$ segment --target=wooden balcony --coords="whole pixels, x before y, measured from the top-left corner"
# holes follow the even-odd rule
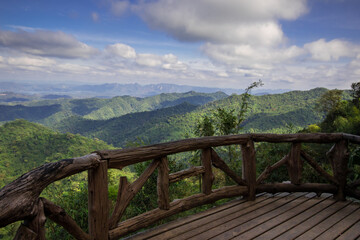
[[[358,204],[345,201],[347,197],[360,199],[360,180],[349,182],[349,143],[356,145],[360,144],[360,137],[343,133],[325,134],[250,134],[197,138],[128,149],[98,151],[86,156],[46,164],[25,174],[0,190],[0,228],[20,220],[24,220],[14,239],[45,239],[45,225],[46,217],[62,226],[76,239],[119,239],[175,214],[225,198],[241,197],[241,199],[224,205],[218,208],[171,223],[140,235],[135,235],[134,238],[146,238],[147,234],[157,239],[169,239],[166,236],[202,239],[215,238],[222,239],[239,238],[243,239],[279,237],[285,239],[292,239],[296,236],[305,238],[326,237],[358,236],[359,214]],[[84,232],[77,224],[62,208],[39,196],[46,186],[54,182],[86,170],[88,171],[88,194],[89,233]],[[158,169],[157,182],[158,208],[124,221],[120,220],[130,202],[157,168]],[[109,209],[107,172],[109,168],[121,168],[149,160],[153,161],[138,179],[129,184],[125,176],[120,178],[117,202],[111,214]],[[260,174],[256,175],[256,150],[255,146],[256,142],[290,143],[289,153],[274,164],[268,167]],[[180,180],[200,174],[202,181],[202,188],[200,193],[170,202],[169,185]],[[167,155],[196,150],[201,150],[201,166],[196,166],[174,173],[169,172]],[[241,177],[224,162],[213,147],[239,144],[242,154],[242,172]],[[331,174],[324,170],[311,155],[302,149],[302,143],[314,143],[319,144],[332,143],[333,147],[327,152],[327,158],[332,169]],[[237,184],[213,189],[214,174],[212,168],[218,168]],[[326,183],[302,182],[303,164],[307,164],[328,182]],[[265,183],[266,179],[281,166],[287,166],[289,183]],[[325,222],[329,231],[320,231]],[[316,197],[314,193],[319,194],[326,193],[331,195]],[[271,197],[268,193],[276,194]],[[307,233],[316,235],[302,235]],[[333,221],[332,225],[327,221]]]
[[[234,239],[248,240],[249,239],[263,240],[274,239],[301,239],[305,240],[314,239],[322,239],[326,240],[333,239],[356,239],[360,237],[360,205],[351,201],[336,201],[331,194],[324,194],[319,197],[314,193],[305,193],[300,192],[296,193],[263,194],[259,196],[253,201],[247,201],[244,199],[238,199],[195,215],[183,218],[137,234],[127,238],[127,240],[158,239],[186,240],[189,239],[197,240],[208,239],[217,239],[221,240]]]

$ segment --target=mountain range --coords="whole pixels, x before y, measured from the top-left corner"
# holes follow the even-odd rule
[[[29,95],[28,98],[40,98],[52,95],[53,98],[57,96],[61,97],[62,96],[77,98],[93,97],[104,98],[110,98],[116,96],[120,96],[127,95],[137,97],[145,97],[157,95],[163,93],[183,93],[191,91],[206,93],[213,93],[221,91],[229,95],[234,94],[242,94],[245,89],[219,88],[201,87],[184,85],[168,84],[163,83],[157,84],[141,85],[137,83],[129,84],[108,83],[91,85],[89,84],[84,85],[80,84],[63,84],[59,83],[45,84],[13,82],[0,82],[0,94],[6,92],[14,92]],[[290,90],[280,89],[275,90],[269,89],[255,89],[252,94],[259,95],[281,93],[286,92]]]
[[[243,96],[235,94],[229,96],[222,92],[208,93],[186,92],[188,93],[171,93],[142,98],[127,96],[120,96],[107,99],[97,98],[41,100],[30,101],[21,103],[0,105],[0,121],[6,122],[21,118],[42,124],[54,130],[79,134],[88,137],[100,139],[117,147],[124,147],[129,143],[145,138],[150,143],[155,143],[176,140],[189,137],[195,137],[194,130],[197,123],[206,115],[212,115],[218,108],[222,108],[239,112]],[[242,132],[273,132],[280,133],[299,130],[310,124],[318,123],[324,116],[314,110],[315,102],[328,90],[321,87],[306,91],[294,91],[278,94],[251,96],[249,103],[249,109],[242,125]]]

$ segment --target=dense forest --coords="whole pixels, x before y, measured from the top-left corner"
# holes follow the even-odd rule
[[[145,98],[135,98],[126,96],[109,99],[61,99],[23,102],[23,103],[0,105],[2,126],[0,126],[0,188],[26,172],[45,163],[83,155],[99,149],[110,149],[116,147],[129,147],[199,136],[231,134],[250,132],[292,133],[299,132],[345,132],[360,135],[360,83],[353,83],[351,91],[330,90],[319,88],[307,91],[295,91],[282,94],[255,96],[242,94],[228,96],[222,93],[204,94],[191,92],[183,94],[166,94]],[[86,172],[55,183],[48,187],[42,194],[62,207],[86,230],[87,226],[87,197]],[[156,207],[156,174],[153,174],[145,186],[136,196],[129,207],[124,218],[128,218]],[[268,166],[279,160],[289,149],[289,144],[260,144],[256,146],[257,156],[258,174]],[[140,175],[149,163],[142,163],[122,170],[109,171],[109,197],[113,204],[116,200],[119,176],[126,176],[130,182]],[[192,152],[170,156],[169,161],[171,173],[199,163],[199,152]],[[182,181],[170,187],[171,199],[183,198],[199,191],[199,178],[193,178],[188,181]],[[217,149],[218,153],[236,172],[241,173],[241,154],[239,149],[234,147],[222,147]],[[323,156],[328,146],[305,144],[304,148],[313,154],[324,169],[330,169]],[[47,222],[47,234],[49,239],[72,239],[63,229]],[[352,177],[357,178],[360,174],[360,149],[351,146],[351,154],[350,159],[356,168]],[[17,224],[0,229],[0,239],[11,239],[14,234]],[[274,176],[270,177],[269,181],[287,181],[286,168],[280,168]],[[307,165],[303,180],[323,182]],[[215,186],[232,185],[232,180],[222,176],[221,172],[216,171],[218,181]],[[17,118],[23,118],[28,120],[13,120]],[[191,211],[198,211],[206,207]]]

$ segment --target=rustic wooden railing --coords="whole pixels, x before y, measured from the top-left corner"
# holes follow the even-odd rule
[[[301,191],[323,193],[321,192],[333,193],[338,200],[344,200],[348,196],[360,199],[360,191],[356,189],[360,184],[359,180],[351,183],[347,182],[349,152],[347,143],[360,144],[360,136],[339,133],[329,134],[317,134],[250,134],[197,138],[128,149],[99,151],[83,157],[62,160],[58,162],[46,164],[23,175],[0,190],[0,228],[20,220],[24,220],[17,232],[15,239],[45,239],[45,225],[46,217],[62,226],[73,236],[77,239],[116,239],[154,223],[159,220],[189,209],[216,201],[224,198],[243,196],[250,200],[254,200],[257,193],[266,192],[294,192]],[[61,179],[86,170],[88,170],[88,201],[89,233],[84,232],[70,216],[60,207],[48,200],[39,196],[46,186]],[[158,195],[158,208],[119,223],[120,219],[132,199],[155,170],[158,169],[157,191]],[[153,159],[149,166],[137,180],[130,184],[125,177],[121,177],[116,205],[111,215],[109,212],[107,168],[120,169],[133,164]],[[291,143],[291,147],[289,153],[276,163],[266,169],[256,178],[256,156],[254,142]],[[202,175],[202,192],[183,199],[170,202],[169,191],[169,184],[196,175]],[[201,149],[201,166],[197,166],[174,173],[169,173],[167,156],[172,154]],[[240,144],[242,153],[242,176],[238,176],[219,156],[212,147]],[[334,143],[333,147],[326,153],[332,167],[332,175],[327,172],[308,154],[302,150],[302,143]],[[304,162],[306,162],[328,181],[328,183],[302,183],[301,177]],[[214,178],[212,166],[220,169],[236,182],[236,186],[226,186],[219,189],[212,189]],[[290,183],[281,183],[263,184],[264,180],[276,169],[283,165],[287,165]]]

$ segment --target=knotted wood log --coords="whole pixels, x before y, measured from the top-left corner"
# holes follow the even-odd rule
[[[35,217],[38,212],[36,206],[40,194],[48,185],[56,181],[83,171],[97,166],[100,162],[100,156],[94,153],[92,154],[77,158],[69,159],[65,159],[58,162],[50,163],[41,166],[23,175],[0,190],[0,227],[3,227],[11,223],[31,217]]]

